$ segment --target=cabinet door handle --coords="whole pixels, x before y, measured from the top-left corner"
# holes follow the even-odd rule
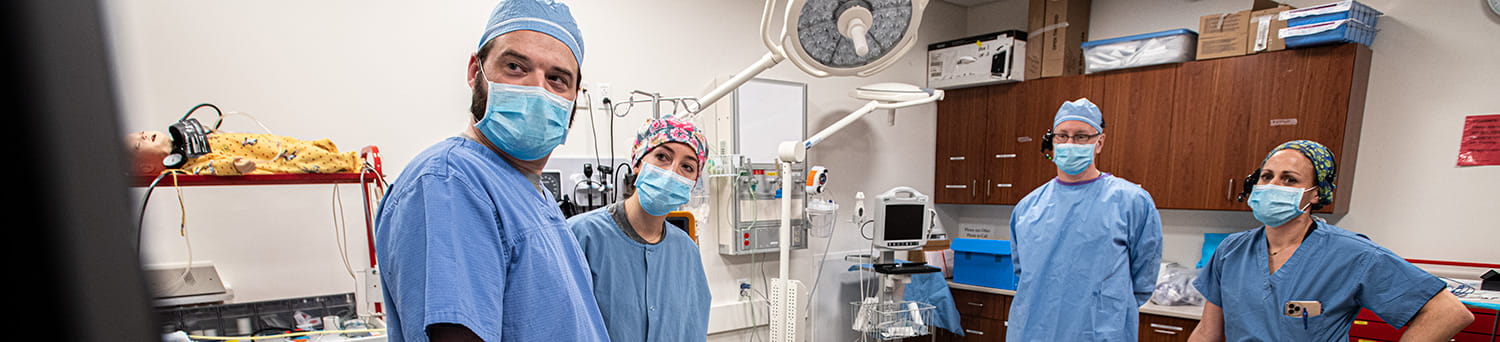
[[[971,306],[980,307],[980,308],[984,307],[984,304],[982,303],[968,302],[967,304]]]
[[[1015,154],[999,154],[995,155],[995,158],[1000,159],[1012,158],[1016,158],[1018,156]]]
[[[1227,200],[1232,202],[1234,199],[1234,195],[1233,191],[1234,185],[1234,179],[1232,178],[1228,180],[1228,186],[1226,192],[1226,198]]]
[[[1160,330],[1162,329],[1155,329],[1154,331],[1158,333],[1170,335],[1174,335],[1178,333],[1174,331]]]
[[[1166,329],[1179,331],[1183,331],[1182,327],[1166,325],[1154,323],[1150,323],[1150,327],[1158,329]]]
[[[966,185],[959,184],[955,185],[951,184],[949,185],[945,185],[946,190],[947,189],[964,189],[969,187]]]
[[[996,184],[996,187],[1001,188],[1009,188],[1013,187],[1013,184],[1009,183],[1000,183]]]
[[[970,329],[964,329],[966,333],[970,334],[979,335],[984,335],[984,332]]]
[[[975,186],[970,188],[971,190],[971,198],[976,198],[977,196],[977,191],[974,187],[977,187],[977,179],[971,181],[973,186]]]
[[[963,156],[953,156],[948,158],[951,161],[959,161],[964,160],[967,158]]]
[[[991,196],[991,191],[989,190],[993,189],[990,187],[991,182],[992,181],[987,179],[987,183],[986,188],[987,189],[986,194],[987,198]]]

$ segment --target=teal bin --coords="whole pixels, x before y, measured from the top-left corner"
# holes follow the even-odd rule
[[[1013,269],[1010,241],[1000,240],[955,238],[949,247],[954,251],[953,281],[957,283],[1002,289],[1015,290],[1017,282]]]

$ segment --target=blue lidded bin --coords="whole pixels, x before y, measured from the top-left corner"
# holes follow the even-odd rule
[[[955,257],[953,275],[953,281],[957,283],[1010,290],[1015,290],[1017,282],[1013,269],[1010,241],[998,240],[955,238],[949,247],[954,251]]]
[[[1347,19],[1281,29],[1280,37],[1284,39],[1287,46],[1293,48],[1352,42],[1370,46],[1373,42],[1376,32],[1374,28],[1354,20]]]
[[[1341,20],[1354,20],[1373,28],[1378,26],[1378,19],[1383,13],[1357,1],[1347,0],[1311,7],[1284,11],[1279,14],[1279,19],[1288,22],[1287,26],[1292,27]]]

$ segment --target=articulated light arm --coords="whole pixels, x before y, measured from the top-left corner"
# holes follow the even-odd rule
[[[793,162],[799,162],[804,161],[807,150],[820,143],[830,136],[869,113],[881,109],[895,109],[930,103],[940,100],[944,97],[944,91],[935,89],[926,90],[930,94],[922,98],[898,102],[885,102],[878,100],[871,100],[862,107],[847,115],[835,123],[801,142],[790,141],[782,142],[778,147],[779,157],[782,161]]]

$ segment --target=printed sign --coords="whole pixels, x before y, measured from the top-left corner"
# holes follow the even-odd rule
[[[1500,114],[1490,114],[1488,115],[1471,115],[1466,118],[1460,143],[1457,161],[1457,166],[1489,166],[1500,165]]]

